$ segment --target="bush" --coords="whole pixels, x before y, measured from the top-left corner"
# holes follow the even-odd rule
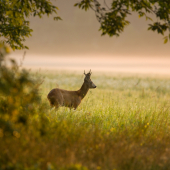
[[[9,48],[0,44],[0,138],[1,142],[0,153],[0,169],[23,169],[24,165],[19,163],[12,163],[11,156],[15,153],[16,154],[12,159],[17,159],[17,157],[22,157],[22,153],[17,150],[21,149],[26,143],[30,142],[31,138],[38,138],[46,133],[46,129],[48,126],[48,120],[45,113],[47,112],[46,106],[42,101],[39,92],[39,87],[42,82],[43,81],[31,75],[29,71],[23,69],[17,64],[15,60],[6,58],[9,52]],[[16,144],[9,151],[8,145],[13,145],[11,144]]]

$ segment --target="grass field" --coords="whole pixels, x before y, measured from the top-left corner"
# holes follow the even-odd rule
[[[51,109],[46,97],[50,90],[57,87],[69,90],[77,90],[82,86],[84,75],[82,74],[62,72],[57,71],[54,73],[49,72],[41,73],[44,78],[44,82],[40,87],[40,93],[44,107],[43,114],[46,118],[41,125],[32,120],[32,129],[26,134],[21,132],[18,137],[14,134],[15,138],[1,140],[1,150],[4,154],[0,158],[1,163],[8,158],[8,166],[2,165],[0,169],[24,169],[31,170],[35,169],[62,170],[101,170],[166,170],[170,169],[170,78],[158,78],[142,76],[122,75],[111,75],[97,74],[93,73],[91,79],[98,88],[90,90],[78,108],[74,110],[64,107],[59,108],[59,110]],[[44,125],[45,129],[40,135],[33,133],[37,124],[37,128]],[[40,121],[41,116],[34,115],[34,120],[38,119]]]
[[[169,140],[170,118],[169,112],[170,100],[170,80],[166,78],[154,78],[135,76],[116,76],[99,75],[95,76],[95,72],[92,76],[93,82],[97,85],[97,89],[93,90],[92,88],[76,111],[65,108],[61,108],[57,113],[54,110],[48,113],[55,116],[59,121],[64,120],[71,122],[75,129],[84,128],[85,126],[87,130],[98,129],[98,136],[95,137],[95,131],[90,139],[86,136],[83,135],[84,131],[81,134],[87,143],[91,139],[91,144],[92,151],[88,153],[94,158],[89,161],[97,167],[94,168],[100,167],[103,169],[143,169],[168,168],[170,163],[169,158],[169,150],[170,144]],[[44,99],[46,99],[46,95],[50,89],[57,87],[70,90],[75,90],[81,87],[83,80],[83,75],[69,74],[62,74],[58,73],[54,75],[47,75],[44,83],[42,87],[43,94],[42,95]],[[84,146],[80,146],[79,149],[83,151]],[[97,159],[98,156],[100,161],[93,161],[93,159]]]

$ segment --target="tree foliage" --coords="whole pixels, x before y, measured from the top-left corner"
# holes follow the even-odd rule
[[[108,34],[110,36],[119,36],[124,30],[125,26],[129,25],[131,23],[127,20],[127,16],[132,14],[132,12],[137,12],[140,18],[141,17],[146,17],[146,20],[150,20],[151,22],[149,25],[148,30],[156,31],[158,34],[162,34],[163,35],[169,31],[169,36],[165,36],[164,39],[164,43],[167,43],[168,39],[170,39],[170,5],[169,0],[163,0],[165,1],[159,0],[112,0],[112,1],[111,5],[107,5],[106,0],[103,0],[104,4],[103,8],[102,5],[97,1],[99,0],[81,0],[80,2],[75,4],[75,6],[77,6],[82,9],[86,10],[91,9],[95,12],[97,20],[99,21],[101,25],[99,30],[103,31],[102,32],[102,35]],[[153,17],[157,17],[157,21],[153,21]]]
[[[78,7],[85,10],[91,9],[95,12],[97,19],[101,25],[99,30],[102,31],[102,35],[108,34],[110,36],[119,36],[124,30],[125,26],[129,25],[131,23],[127,20],[127,16],[131,15],[133,11],[134,12],[138,12],[139,17],[146,17],[146,20],[150,20],[151,22],[148,27],[148,30],[156,31],[159,34],[165,35],[164,38],[164,43],[167,43],[168,39],[170,39],[170,33],[167,32],[170,31],[170,5],[169,0],[163,0],[165,1],[157,0],[112,0],[112,2],[109,6],[106,1],[107,0],[103,0],[104,4],[103,6],[96,0],[82,0],[74,5]],[[57,14],[57,7],[52,4],[50,0],[0,0],[0,36],[3,43],[7,43],[11,46],[13,50],[18,49],[29,48],[23,44],[26,37],[30,37],[33,30],[29,27],[29,23],[30,23],[28,18],[31,16],[37,16],[41,18],[45,14],[48,16],[52,14],[55,14],[54,20],[62,20]],[[153,17],[157,17],[157,21],[153,21]]]
[[[29,27],[29,23],[30,23],[28,19],[30,16],[37,16],[41,18],[43,16],[42,15],[46,14],[48,16],[54,13],[57,15],[54,18],[54,20],[58,20],[61,19],[57,14],[57,7],[53,5],[52,4],[49,0],[1,0],[0,3],[0,37],[4,37],[3,42],[9,44],[12,48],[13,49],[19,49],[28,48],[28,47],[23,45],[23,40],[24,42],[26,37],[30,37],[33,30]]]

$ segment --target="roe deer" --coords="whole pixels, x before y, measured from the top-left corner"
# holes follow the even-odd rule
[[[84,70],[85,79],[84,77],[84,82],[80,89],[76,91],[69,91],[57,88],[51,90],[47,96],[47,97],[49,101],[51,106],[55,106],[56,108],[56,109],[60,107],[61,106],[69,107],[70,109],[72,108],[76,109],[81,102],[81,100],[85,97],[87,93],[90,88],[96,88],[96,85],[91,81],[90,77],[92,73],[90,69],[90,72],[86,74]]]

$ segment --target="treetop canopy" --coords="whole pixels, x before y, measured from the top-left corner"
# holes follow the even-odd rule
[[[167,43],[170,38],[170,5],[169,0],[116,0],[112,0],[112,3],[108,5],[107,1],[103,0],[103,7],[98,0],[79,0],[79,2],[74,5],[86,11],[90,9],[93,10],[100,25],[99,30],[102,32],[101,35],[118,36],[124,31],[125,26],[129,25],[131,23],[127,20],[127,16],[132,14],[132,12],[137,12],[140,17],[144,17],[148,20],[150,20],[150,24],[148,26],[148,30],[155,31],[159,34],[162,34],[164,37],[164,43]],[[10,45],[13,50],[18,49],[29,48],[23,44],[26,37],[30,37],[33,30],[29,27],[29,23],[28,18],[31,16],[37,16],[41,18],[44,15],[51,16],[49,15],[55,14],[54,20],[61,20],[57,13],[58,8],[49,0],[0,0],[0,37],[2,37],[2,42]],[[156,16],[157,20],[153,21]]]

